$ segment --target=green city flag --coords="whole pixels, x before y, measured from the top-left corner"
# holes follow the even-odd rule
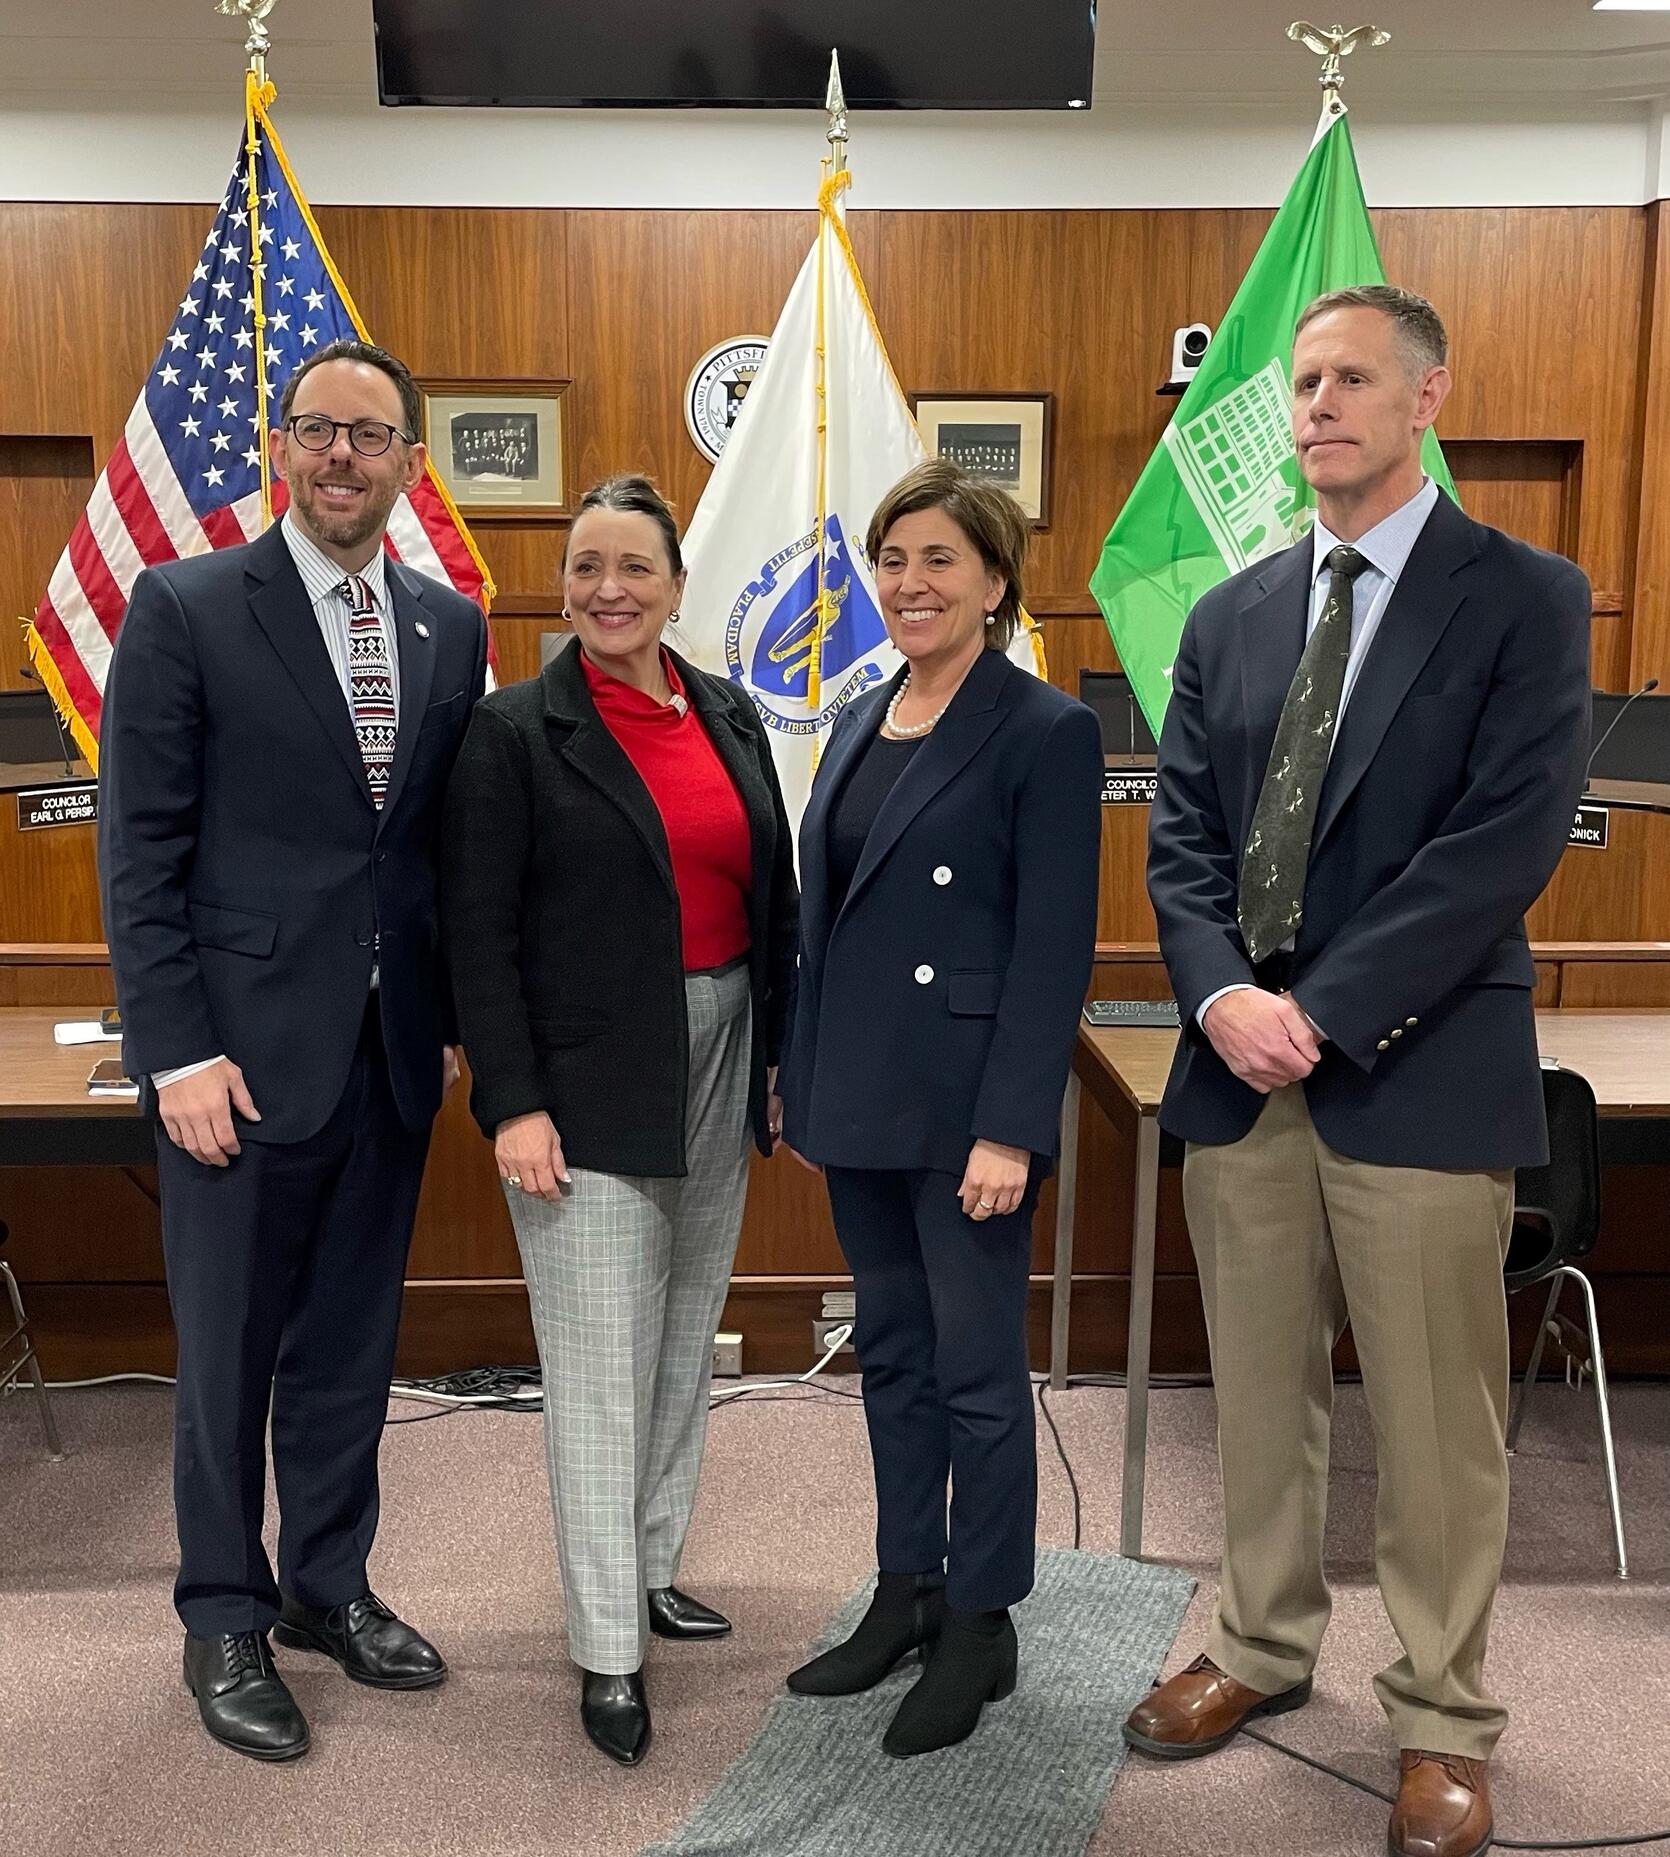
[[[1328,290],[1385,281],[1343,110],[1319,137],[1300,170],[1159,443],[1113,525],[1090,583],[1138,702],[1157,736],[1169,701],[1171,670],[1186,617],[1200,596],[1233,573],[1300,538],[1313,521],[1312,497],[1300,474],[1290,429],[1292,332],[1299,314],[1310,300]],[[1436,439],[1429,430],[1422,457],[1426,470],[1448,494],[1456,494]]]

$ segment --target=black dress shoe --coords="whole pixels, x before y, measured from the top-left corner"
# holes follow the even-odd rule
[[[182,1668],[186,1685],[196,1698],[203,1725],[214,1739],[238,1752],[266,1762],[293,1759],[307,1752],[311,1738],[306,1720],[274,1666],[265,1633],[247,1632],[208,1638],[186,1635]]]
[[[647,1594],[650,1630],[658,1637],[674,1640],[701,1640],[719,1638],[730,1634],[732,1628],[729,1619],[674,1587],[660,1589],[650,1589]]]
[[[623,1766],[635,1766],[643,1759],[652,1739],[652,1725],[641,1671],[616,1676],[582,1670],[581,1718],[587,1736],[604,1754]]]
[[[884,1751],[897,1758],[908,1757],[952,1746],[973,1733],[985,1704],[1006,1698],[1015,1689],[1018,1673],[1018,1644],[1008,1611],[968,1614],[947,1611],[941,1632],[927,1655],[924,1673],[906,1695],[883,1738]]]
[[[907,1657],[929,1645],[939,1633],[944,1612],[943,1576],[938,1570],[918,1574],[879,1572],[876,1590],[866,1614],[849,1638],[792,1672],[785,1681],[794,1693],[827,1697],[855,1694],[873,1687]]]
[[[373,1687],[402,1690],[424,1688],[440,1683],[448,1672],[439,1651],[369,1591],[360,1598],[328,1610],[316,1610],[286,1598],[273,1636],[288,1648],[321,1652],[335,1659],[351,1679]]]

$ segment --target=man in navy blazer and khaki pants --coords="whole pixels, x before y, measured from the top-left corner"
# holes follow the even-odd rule
[[[1331,1605],[1323,1569],[1332,1343],[1350,1320],[1378,1450],[1376,1572],[1403,1653],[1375,1682],[1403,1755],[1388,1849],[1441,1857],[1482,1852],[1492,1834],[1486,1763],[1506,1717],[1482,1680],[1486,1640],[1505,1539],[1508,1350],[1502,1263],[1511,1223],[1513,1169],[1547,1159],[1524,914],[1558,864],[1582,782],[1588,735],[1588,583],[1574,566],[1470,520],[1421,473],[1420,445],[1449,388],[1444,328],[1424,299],[1377,285],[1320,298],[1301,316],[1295,340],[1293,427],[1301,468],[1318,501],[1315,533],[1215,588],[1195,606],[1178,649],[1151,824],[1149,886],[1185,1029],[1160,1116],[1185,1142],[1184,1201],[1201,1277],[1218,1399],[1226,1535],[1219,1600],[1203,1656],[1137,1707],[1125,1737],[1148,1754],[1179,1759],[1222,1747],[1250,1718],[1303,1705]]]
[[[222,1743],[260,1760],[288,1759],[307,1750],[308,1727],[271,1659],[267,1638],[332,1655],[355,1680],[382,1688],[422,1688],[446,1674],[438,1652],[371,1593],[365,1564],[379,1514],[376,1461],[392,1365],[405,1264],[430,1131],[453,1060],[434,904],[437,843],[444,786],[485,675],[485,621],[465,597],[388,560],[381,549],[391,508],[423,471],[417,388],[398,360],[364,343],[322,348],[287,383],[270,449],[291,496],[287,516],[253,543],[146,571],[136,583],[108,677],[101,748],[100,867],[107,936],[123,1020],[125,1064],[156,1117],[165,1260],[179,1347],[174,1489],[182,1558],[174,1599],[186,1628],[185,1673],[206,1729]],[[276,1581],[261,1541],[269,1409],[281,1520]]]

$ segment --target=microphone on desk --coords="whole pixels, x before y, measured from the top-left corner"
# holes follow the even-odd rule
[[[73,761],[70,743],[63,726],[56,703],[48,690],[49,707],[58,737],[64,765],[64,777],[71,780],[74,776]],[[20,675],[46,689],[44,680],[31,664],[26,663],[19,666]]]
[[[1630,694],[1627,699],[1620,707],[1592,749],[1586,765],[1583,792],[1588,793],[1590,786],[1590,777],[1595,761],[1603,747],[1635,702],[1640,698],[1657,690],[1659,686],[1659,678],[1651,677],[1640,688]]]

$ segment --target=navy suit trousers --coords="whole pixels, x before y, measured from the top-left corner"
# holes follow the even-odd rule
[[[1036,1161],[1022,1204],[1010,1215],[977,1221],[964,1214],[957,1193],[961,1175],[938,1171],[826,1168],[837,1236],[856,1283],[855,1335],[876,1481],[878,1566],[885,1572],[924,1572],[945,1565],[947,1604],[959,1612],[992,1611],[1020,1602],[1033,1586],[1036,1514],[1035,1432],[1025,1327],[1032,1217],[1044,1164]]]
[[[368,1590],[366,1562],[378,1518],[377,1456],[392,1369],[406,1260],[430,1134],[406,1128],[393,1099],[373,994],[341,1100],[318,1134],[297,1143],[261,1144],[239,1123],[241,1150],[224,1169],[201,1164],[177,1148],[158,1125],[158,1160],[166,1270],[178,1341],[174,1493],[181,1557],[174,1602],[188,1632],[199,1636],[267,1629],[277,1616],[280,1591],[314,1607],[333,1607]],[[280,1516],[277,1582],[262,1540],[268,1415]]]

